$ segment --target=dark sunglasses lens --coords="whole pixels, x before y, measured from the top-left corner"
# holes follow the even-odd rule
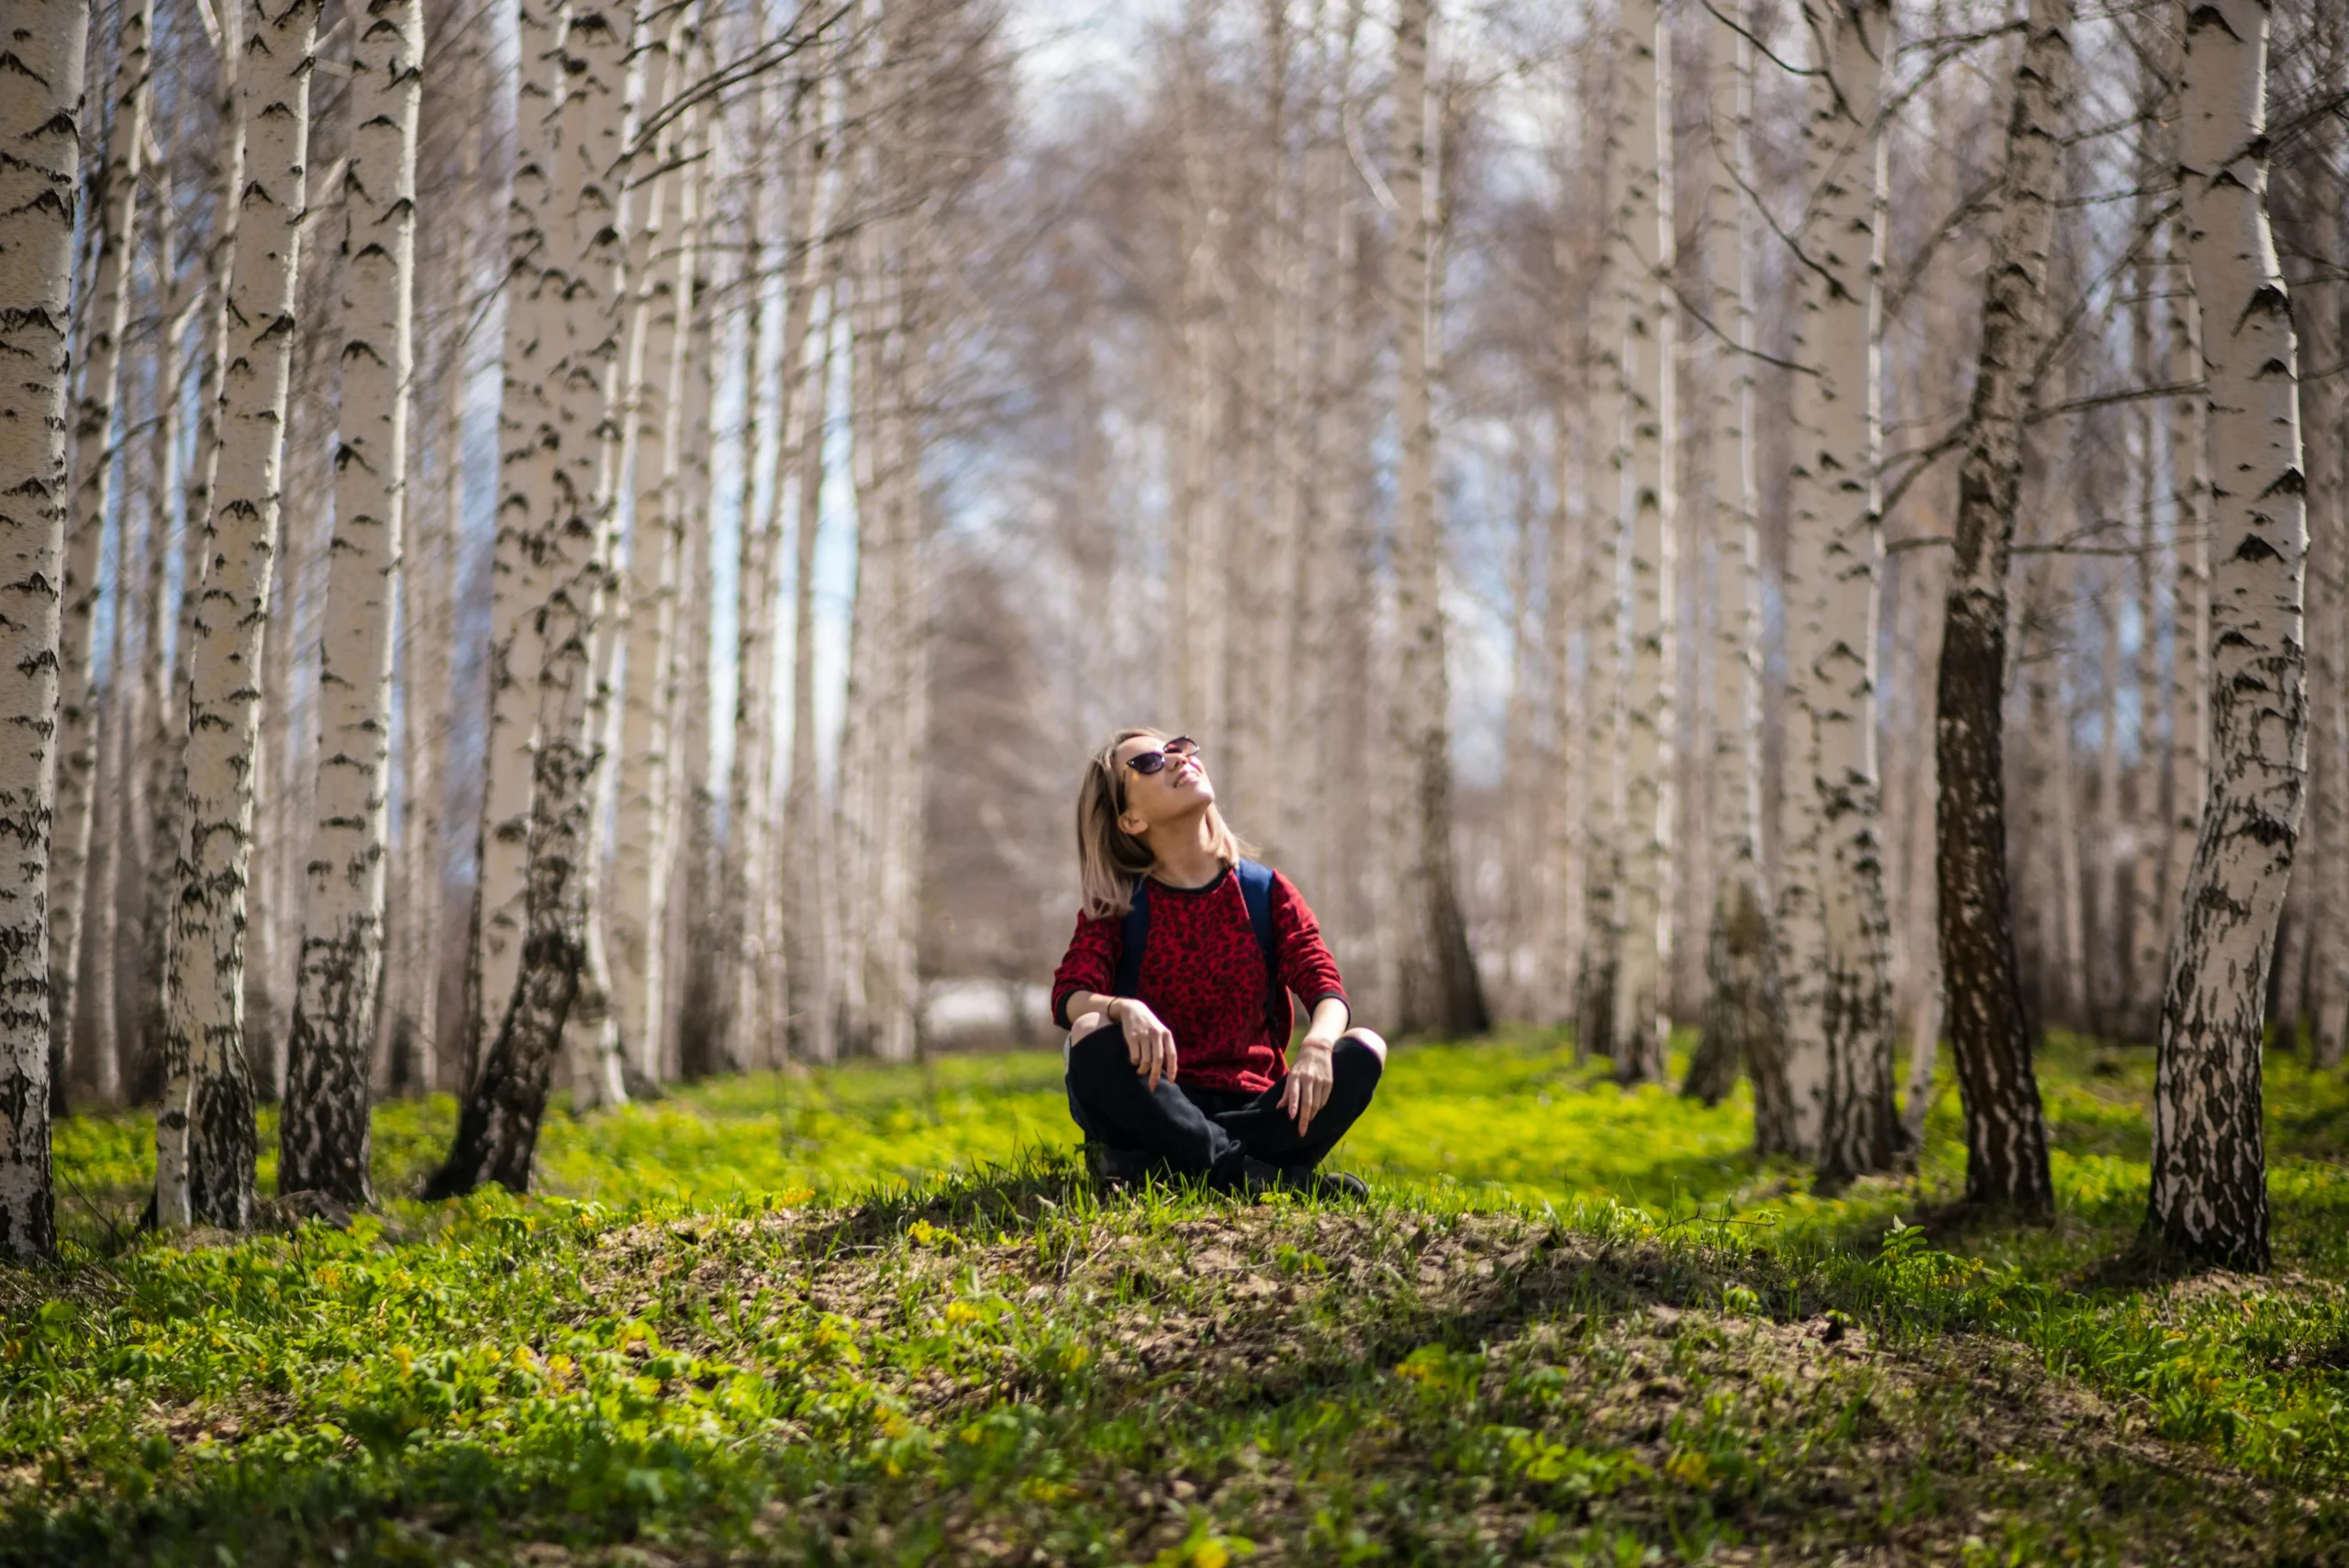
[[[1165,744],[1164,751],[1168,756],[1178,758],[1188,758],[1196,755],[1199,751],[1198,743],[1187,737],[1179,737]]]
[[[1163,751],[1152,751],[1140,754],[1129,760],[1129,765],[1137,773],[1143,775],[1152,775],[1163,770],[1167,761],[1167,754]]]

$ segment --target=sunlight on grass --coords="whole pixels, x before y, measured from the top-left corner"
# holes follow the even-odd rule
[[[68,1267],[57,1275],[1,1272],[0,1563],[140,1553],[161,1561],[300,1561],[313,1531],[354,1561],[421,1561],[528,1539],[697,1542],[724,1551],[924,1562],[976,1527],[1049,1561],[1237,1562],[1254,1529],[1308,1561],[1392,1555],[1465,1562],[1503,1531],[1514,1555],[1676,1560],[1750,1539],[2007,1560],[2143,1561],[2132,1519],[2170,1519],[2198,1561],[2265,1560],[2249,1508],[2294,1539],[2349,1524],[2293,1496],[2349,1486],[2349,1085],[2278,1053],[2267,1065],[2277,1275],[2175,1279],[2130,1262],[2145,1197],[2150,1053],[2059,1040],[2042,1062],[2060,1204],[2056,1224],[2022,1229],[1946,1218],[1964,1173],[1958,1103],[1943,1087],[1915,1170],[1816,1197],[1800,1168],[1753,1160],[1746,1092],[1710,1109],[1653,1086],[1627,1091],[1552,1037],[1397,1050],[1376,1103],[1333,1158],[1375,1183],[1368,1211],[1248,1206],[1158,1190],[1105,1202],[1077,1175],[1056,1051],[731,1077],[583,1119],[551,1113],[540,1149],[540,1195],[426,1206],[413,1197],[454,1124],[448,1098],[380,1106],[374,1142],[384,1211],[353,1227],[188,1246],[134,1235],[153,1164],[148,1117],[75,1117],[56,1132]],[[2037,1414],[1988,1439],[1973,1343],[2097,1392],[2133,1438],[2197,1444],[2226,1466],[2217,1491],[2121,1447],[2078,1448]],[[1274,1347],[1150,1377],[1152,1346],[1241,1344]],[[1883,1473],[1857,1513],[1813,1506],[1819,1473]],[[1169,1516],[1125,1477],[1197,1476],[1195,1500]],[[1864,1326],[1867,1347],[1792,1374],[1783,1358],[1816,1361],[1841,1321]],[[1987,1507],[2001,1522],[1930,1547],[1933,1529]],[[264,1111],[262,1185],[273,1183],[273,1114]]]

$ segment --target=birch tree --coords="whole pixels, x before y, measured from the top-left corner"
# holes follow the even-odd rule
[[[640,221],[631,225],[631,282],[638,290],[630,377],[630,414],[635,423],[635,505],[628,573],[628,638],[608,940],[615,1016],[628,1062],[644,1083],[661,1081],[667,1006],[667,910],[673,827],[672,690],[677,633],[677,603],[685,523],[679,491],[679,448],[692,434],[681,423],[686,335],[679,328],[691,316],[694,256],[699,241],[698,171],[668,169],[685,148],[698,163],[702,155],[698,108],[688,107],[655,134]],[[690,46],[692,7],[678,6],[654,31],[643,63],[644,103],[651,113],[662,112]]]
[[[1893,1154],[1889,923],[1883,878],[1875,739],[1876,595],[1882,549],[1876,477],[1879,447],[1876,387],[1878,295],[1885,171],[1881,101],[1892,39],[1890,0],[1808,0],[1803,12],[1814,42],[1803,168],[1811,207],[1800,237],[1803,259],[1792,421],[1797,438],[1793,527],[1803,567],[1789,658],[1800,670],[1795,775],[1788,792],[1801,820],[1787,838],[1816,842],[1798,854],[1816,899],[1816,995],[1809,977],[1789,991],[1818,1010],[1790,1008],[1792,1093],[1817,1096],[1818,1167],[1831,1183],[1887,1167]]]
[[[1393,284],[1399,369],[1397,412],[1399,448],[1395,572],[1400,666],[1396,705],[1397,764],[1408,779],[1402,795],[1397,939],[1398,1029],[1458,1035],[1480,1033],[1488,1026],[1486,1010],[1460,907],[1453,845],[1445,613],[1442,603],[1442,539],[1437,507],[1432,390],[1436,313],[1431,251],[1438,228],[1427,79],[1431,0],[1401,0],[1397,25],[1394,99],[1395,146],[1390,178],[1399,233]]]
[[[0,751],[0,1252],[25,1262],[46,1260],[56,1247],[50,1164],[49,995],[46,973],[50,831],[55,800],[61,570],[70,483],[66,440],[70,332],[88,6],[81,0],[0,0],[0,356],[11,368],[0,380],[0,721],[15,741]]]
[[[2163,839],[2166,951],[2174,951],[2184,912],[2183,899],[2199,843],[2208,792],[2211,709],[2210,486],[2208,402],[2198,393],[2169,399],[2167,447],[2171,470],[2174,625],[2167,698],[2167,812]],[[2165,229],[2172,253],[2164,323],[2170,383],[2182,387],[2198,384],[2203,375],[2202,316],[2185,256],[2185,217],[2178,217]]]
[[[1712,140],[1703,217],[1712,335],[1706,350],[1716,617],[1713,666],[1714,728],[1711,751],[1715,885],[1707,953],[1709,990],[1702,1041],[1685,1091],[1711,1104],[1728,1094],[1741,1063],[1753,1063],[1757,1121],[1784,1119],[1783,1107],[1763,1103],[1783,1090],[1784,1015],[1761,843],[1761,598],[1753,451],[1753,312],[1747,287],[1742,217],[1743,190],[1751,184],[1748,148],[1753,82],[1745,6],[1731,0],[1710,18],[1708,88]]]
[[[729,979],[728,1061],[738,1071],[763,1063],[762,999],[765,962],[760,850],[763,836],[767,747],[772,732],[772,636],[782,495],[774,494],[766,517],[758,508],[759,455],[770,392],[763,370],[765,338],[763,202],[770,142],[764,83],[748,98],[741,248],[743,419],[737,516],[735,694],[728,797],[728,924],[734,949],[726,971]],[[755,55],[764,43],[763,9],[751,8],[747,50]]]
[[[1670,35],[1657,0],[1623,0],[1617,52],[1625,174],[1616,222],[1623,295],[1623,386],[1630,442],[1630,654],[1625,696],[1623,930],[1612,1033],[1619,1077],[1629,1083],[1663,1081],[1671,1025],[1663,1005],[1671,956],[1674,825],[1675,488],[1674,473],[1675,308],[1671,280],[1675,257],[1672,212]]]
[[[2158,1039],[2148,1233],[2175,1250],[2228,1266],[2264,1271],[2269,1261],[2261,1078],[2263,1006],[2275,936],[2300,824],[2307,759],[2302,592],[2307,539],[2294,330],[2267,216],[2266,48],[2272,8],[2262,0],[2210,0],[2188,11],[2180,92],[2179,172],[2186,254],[2203,316],[2211,480],[2210,782],[2199,838],[2185,889]]]
[[[89,297],[76,311],[88,334],[71,441],[75,490],[67,542],[61,658],[56,815],[52,824],[49,935],[52,1094],[61,1095],[74,1026],[84,907],[93,879],[88,873],[98,746],[98,720],[94,681],[95,617],[100,592],[100,568],[116,462],[114,428],[123,338],[130,303],[128,274],[136,242],[139,193],[150,129],[151,0],[134,0],[121,6],[119,50],[104,162],[94,186],[96,260]]]
[[[199,1222],[241,1230],[253,1218],[256,1134],[244,1037],[244,919],[252,831],[261,664],[280,506],[287,395],[293,349],[318,0],[249,0],[237,85],[237,230],[228,284],[228,324],[231,340],[220,384],[219,447],[205,535],[206,567],[190,628],[186,833],[171,960],[165,1100],[158,1119],[157,1223],[171,1228]]]
[[[507,210],[498,495],[490,593],[489,696],[473,934],[468,963],[465,1070],[469,1079],[507,1012],[520,963],[541,641],[539,619],[548,580],[541,557],[551,514],[559,442],[550,386],[551,369],[562,351],[562,287],[553,209],[560,128],[562,0],[520,0],[518,6],[516,141]]]
[[[394,631],[406,489],[407,426],[411,386],[416,172],[424,41],[420,0],[372,0],[355,22],[349,150],[343,166],[341,416],[319,685],[321,736],[298,991],[289,1041],[286,1098],[281,1121],[280,1190],[325,1192],[351,1206],[372,1204],[369,1069],[383,961]]]
[[[529,840],[526,940],[513,990],[464,1105],[451,1154],[427,1184],[427,1196],[458,1195],[486,1181],[527,1192],[552,1068],[586,961],[588,858],[596,851],[591,822],[599,726],[596,652],[608,574],[608,513],[617,482],[618,377],[628,317],[621,201],[628,168],[621,155],[629,31],[624,16],[582,4],[569,11],[562,47],[562,187],[571,202],[560,266],[562,350],[550,379],[557,389],[555,508],[535,551],[546,563],[548,594],[538,613],[541,652]]]
[[[1597,250],[1588,299],[1590,342],[1586,358],[1592,384],[1589,443],[1605,457],[1587,465],[1594,480],[1585,507],[1590,525],[1583,744],[1596,774],[1583,833],[1584,906],[1573,1009],[1576,1053],[1614,1057],[1617,990],[1623,930],[1621,832],[1625,820],[1623,600],[1621,587],[1623,498],[1630,465],[1625,389],[1623,292],[1617,280],[1626,264],[1611,232]],[[1597,184],[1602,210],[1611,214],[1620,206],[1626,156],[1620,119],[1609,106],[1595,117],[1604,128]],[[1604,105],[1624,89],[1610,69],[1589,96]]]
[[[837,283],[827,280],[826,303],[811,360],[800,443],[790,673],[793,728],[780,840],[782,862],[789,870],[785,913],[785,974],[790,1051],[802,1061],[831,1061],[829,948],[823,923],[829,856],[820,830],[815,708],[815,577],[821,517]]]
[[[1937,697],[1937,880],[1945,1018],[1966,1118],[1968,1200],[2034,1213],[2046,1212],[2054,1201],[2045,1136],[2015,956],[2012,901],[2008,881],[2003,744],[2009,570],[2019,510],[2023,465],[2023,417],[2047,334],[2048,257],[2061,158],[2063,106],[2069,100],[2072,71],[2072,0],[2032,0],[2027,40],[2017,68],[1998,217],[1985,285],[1982,338],[1963,466]]]

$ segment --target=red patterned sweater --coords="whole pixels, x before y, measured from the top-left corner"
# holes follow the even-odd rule
[[[1286,1076],[1285,1040],[1275,1040],[1269,1015],[1266,968],[1238,880],[1229,868],[1217,880],[1199,889],[1175,889],[1152,879],[1147,943],[1136,985],[1137,994],[1175,1037],[1178,1081],[1200,1087],[1261,1093]],[[1328,997],[1345,998],[1341,977],[1309,906],[1287,877],[1274,873],[1270,906],[1280,979],[1309,1009]],[[1052,1013],[1063,1028],[1069,1027],[1066,1002],[1078,990],[1110,995],[1122,949],[1123,917],[1080,917],[1052,984]]]

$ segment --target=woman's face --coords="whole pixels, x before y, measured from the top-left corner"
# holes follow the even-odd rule
[[[1140,836],[1152,827],[1204,811],[1216,798],[1200,753],[1195,747],[1186,756],[1165,751],[1170,740],[1141,735],[1123,741],[1117,750],[1117,764],[1124,794],[1125,808],[1119,821],[1127,832]],[[1132,766],[1135,759],[1163,752],[1165,764],[1153,773],[1143,773]]]

